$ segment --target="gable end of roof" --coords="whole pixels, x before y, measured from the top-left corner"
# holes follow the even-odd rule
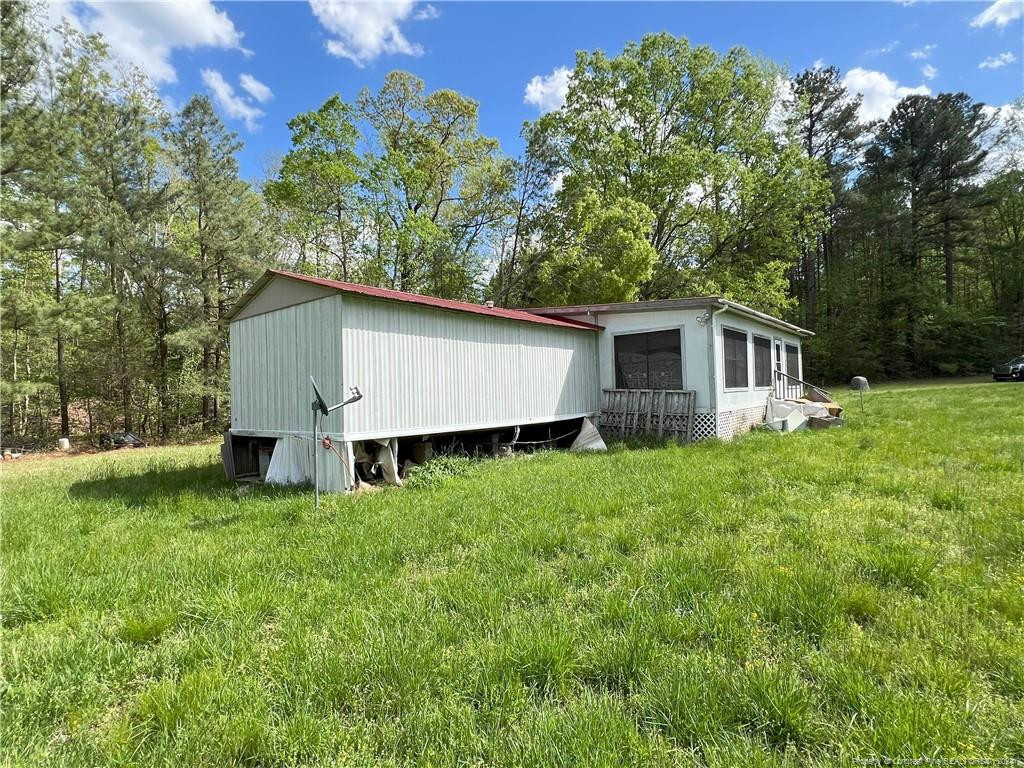
[[[309,276],[283,270],[269,269],[261,276],[228,312],[223,320],[230,322],[276,277],[290,279],[330,289],[342,294],[354,295],[374,299],[404,303],[488,317],[577,330],[600,331],[602,327],[594,324],[567,318],[544,316],[524,310],[499,308],[388,289]]]

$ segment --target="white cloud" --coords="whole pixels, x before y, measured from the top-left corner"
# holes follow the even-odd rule
[[[413,19],[418,21],[421,20],[430,20],[438,18],[440,14],[436,7],[428,3],[413,15]]]
[[[100,0],[84,0],[80,2],[58,2],[51,4],[48,10],[51,21],[58,21],[62,15],[83,32],[102,34],[114,58],[136,65],[146,73],[155,84],[175,82],[178,76],[170,58],[175,49],[215,48],[237,50],[250,54],[241,44],[242,36],[224,10],[219,10],[208,0],[176,0],[172,2],[104,2]]]
[[[988,104],[982,107],[984,115],[993,121],[992,127],[984,138],[989,148],[989,153],[985,162],[984,175],[988,177],[1007,169],[1024,170],[1024,101],[996,107]]]
[[[405,36],[400,26],[402,21],[431,19],[439,16],[436,8],[429,4],[414,13],[415,7],[413,0],[394,0],[390,2],[360,2],[356,0],[309,0],[311,9],[322,26],[335,37],[327,41],[326,48],[330,54],[349,59],[360,67],[385,54],[422,55],[424,49],[420,45],[410,42]]]
[[[244,73],[240,75],[239,80],[241,87],[253,97],[257,102],[264,103],[270,100],[273,96],[271,89],[263,83],[251,75]]]
[[[1024,0],[997,0],[971,20],[971,27],[983,27],[993,23],[999,27],[1004,27],[1012,21],[1024,16]]]
[[[921,72],[923,77],[927,80],[932,80],[936,78],[938,74],[937,68],[930,64],[925,64],[922,68]]]
[[[818,58],[814,60],[812,67],[815,70],[820,70],[825,68],[825,62],[823,58]]]
[[[978,64],[979,69],[997,69],[1008,65],[1016,61],[1016,56],[1011,52],[1005,52],[995,56],[989,57]]]
[[[862,94],[863,98],[859,115],[860,119],[864,121],[887,118],[895,105],[903,98],[912,94],[930,95],[931,91],[926,85],[911,87],[901,86],[884,73],[858,67],[848,71],[842,82],[850,92]]]
[[[216,103],[229,117],[243,120],[250,131],[255,130],[259,127],[258,122],[259,118],[263,116],[263,112],[244,97],[235,93],[234,89],[217,70],[205,68],[200,71],[204,83],[209,89]]]
[[[787,122],[792,115],[796,104],[796,96],[793,81],[786,77],[780,76],[776,79],[775,93],[772,107],[767,117],[766,128],[777,136],[780,140],[784,140]]]
[[[872,56],[876,56],[889,53],[899,46],[900,42],[899,40],[894,40],[889,43],[879,48],[867,50],[864,55]]]
[[[524,94],[524,102],[536,106],[543,114],[557,109],[564,105],[567,96],[571,71],[563,66],[555,69],[548,75],[538,75],[533,77],[526,86]]]
[[[927,59],[935,48],[937,48],[937,44],[927,44],[920,48],[914,50],[909,54],[912,59],[919,60]]]

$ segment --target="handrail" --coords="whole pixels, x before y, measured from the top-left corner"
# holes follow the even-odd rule
[[[816,386],[797,377],[791,375],[780,370],[776,369],[774,372],[777,380],[777,393],[782,399],[787,389],[792,389],[794,383],[815,391],[830,402],[834,402],[834,399],[828,391]],[[787,379],[789,383],[782,381]],[[799,394],[802,395],[802,388]]]

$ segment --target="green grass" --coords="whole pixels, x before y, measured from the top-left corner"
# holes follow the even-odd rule
[[[954,375],[912,379],[876,380],[869,380],[871,390],[876,392],[897,390],[902,391],[909,390],[954,387],[983,383],[993,383],[991,373],[964,376]],[[828,383],[826,388],[831,392],[843,395],[848,388],[849,380]],[[855,402],[855,397],[851,395],[847,397],[851,403]]]
[[[10,464],[3,468],[2,760],[4,765],[243,765],[830,766],[875,758],[1024,759],[1024,385],[974,385],[868,392],[864,416],[852,401],[847,428],[785,435],[757,433],[736,441],[582,455],[553,453],[475,463],[451,462],[421,473],[413,488],[329,499],[314,515],[308,490],[236,489],[224,482],[213,445]]]

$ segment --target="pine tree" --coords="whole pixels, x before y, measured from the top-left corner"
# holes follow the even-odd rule
[[[867,127],[857,118],[862,96],[850,94],[843,85],[837,67],[807,69],[794,78],[793,89],[797,105],[790,122],[808,157],[824,162],[831,187],[833,201],[824,209],[825,226],[810,246],[805,246],[795,275],[794,288],[801,297],[800,319],[804,327],[814,330],[818,325],[820,283],[823,276],[827,277],[829,262],[833,254],[833,229],[837,216],[845,209],[849,177],[855,167],[867,137]]]
[[[88,236],[91,223],[91,191],[84,179],[84,128],[94,123],[103,107],[102,92],[107,75],[103,65],[106,59],[106,48],[99,38],[80,34],[65,23],[60,31],[64,44],[57,50],[49,50],[41,65],[40,108],[33,130],[38,134],[35,140],[26,143],[21,161],[30,172],[18,177],[16,194],[7,196],[7,214],[16,220],[15,250],[21,254],[44,253],[48,255],[52,269],[50,301],[46,310],[47,323],[52,331],[55,352],[54,379],[58,395],[61,435],[70,435],[70,378],[67,367],[66,340],[78,320],[66,298],[69,287],[69,254],[77,250]]]
[[[239,180],[235,154],[242,146],[236,135],[227,130],[206,96],[194,96],[182,110],[167,136],[178,176],[176,208],[179,214],[174,230],[183,237],[178,246],[186,255],[192,274],[187,276],[188,284],[198,296],[197,306],[189,324],[177,333],[177,341],[200,351],[199,413],[203,426],[209,428],[220,416],[221,373],[224,343],[220,322],[232,298],[232,288],[243,274],[246,278],[250,270],[243,262],[251,256],[245,235],[252,231],[246,219],[252,211],[254,202],[247,197],[248,186]]]
[[[155,180],[158,149],[155,136],[165,119],[161,103],[139,71],[127,71],[117,83],[110,82],[95,120],[84,126],[84,181],[92,190],[91,229],[82,249],[82,261],[89,259],[102,270],[110,302],[110,340],[102,355],[110,360],[123,429],[130,432],[136,429],[137,383],[144,378],[146,363],[140,349],[141,326],[136,315],[138,304],[134,297],[135,272],[145,251],[151,248],[156,223],[167,202],[167,186]]]
[[[25,161],[29,155],[32,143],[40,138],[33,122],[39,117],[41,106],[34,86],[40,74],[40,64],[45,52],[43,36],[34,18],[32,6],[22,0],[1,0],[0,5],[0,177],[5,185],[13,182],[18,174],[26,170]]]
[[[941,93],[930,103],[933,114],[931,125],[935,156],[931,197],[929,201],[934,210],[936,232],[935,237],[941,248],[944,269],[945,297],[947,306],[954,303],[954,273],[957,248],[971,240],[978,213],[982,207],[981,191],[977,183],[988,153],[982,145],[982,139],[993,126],[994,118],[985,114],[984,105],[976,103],[965,93]]]

